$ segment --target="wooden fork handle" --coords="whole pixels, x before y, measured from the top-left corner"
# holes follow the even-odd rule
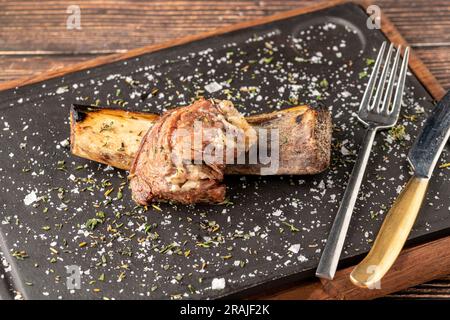
[[[350,276],[351,282],[358,286],[372,289],[378,287],[382,278],[388,271],[394,263],[403,247],[416,219],[427,190],[429,178],[413,176],[399,196],[388,213],[383,223],[375,241],[370,251],[363,261],[358,264],[352,272]]]

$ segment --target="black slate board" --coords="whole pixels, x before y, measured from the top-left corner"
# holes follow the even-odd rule
[[[385,37],[380,31],[366,29],[366,13],[354,3],[339,6],[186,44],[0,93],[0,190],[1,240],[5,283],[11,288],[10,297],[68,299],[213,298],[242,295],[262,287],[273,289],[292,281],[312,276],[350,173],[363,132],[354,115],[362,95],[372,59]],[[291,177],[227,177],[229,204],[222,206],[174,206],[161,203],[160,208],[136,209],[125,187],[122,199],[117,199],[117,190],[126,180],[127,173],[72,156],[65,143],[69,133],[68,114],[71,103],[97,104],[114,106],[127,104],[123,108],[159,112],[170,107],[189,103],[196,95],[231,99],[242,112],[249,114],[269,111],[292,104],[317,101],[332,110],[334,125],[332,166],[328,171],[315,176]],[[387,131],[378,135],[344,250],[344,263],[368,250],[387,208],[409,176],[405,155],[433,103],[430,94],[413,75],[409,75],[400,124],[405,126],[406,135],[396,142]],[[411,240],[418,241],[448,233],[450,225],[449,177],[447,169],[438,169],[433,179],[426,203],[411,235]],[[79,266],[81,270],[81,289],[68,290],[66,266]],[[106,216],[92,232],[84,224],[101,210]],[[211,82],[218,82],[224,89],[210,94],[200,91]],[[214,278],[226,280],[224,290],[212,290],[211,285]],[[203,220],[213,221],[221,227],[216,231],[204,226]],[[446,148],[440,161],[447,162],[450,154]],[[146,234],[145,227],[153,224],[158,225]],[[32,201],[35,195],[38,200],[26,206],[24,200]],[[108,198],[103,194],[111,188],[115,188]],[[159,239],[151,240],[152,233],[157,231]],[[20,251],[25,251],[27,257],[21,259]]]

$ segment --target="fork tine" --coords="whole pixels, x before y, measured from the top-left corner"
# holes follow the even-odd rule
[[[376,108],[375,110],[378,111],[378,107],[380,103],[384,90],[386,83],[385,84],[387,74],[389,70],[390,62],[393,49],[394,48],[393,43],[391,43],[388,50],[387,57],[386,57],[382,72],[378,82],[378,84],[376,88],[376,91],[373,103],[369,106],[369,110]]]
[[[378,109],[378,113],[380,113],[384,111],[385,114],[389,114],[391,100],[396,77],[399,59],[400,59],[401,45],[400,45],[397,50],[394,61],[390,73],[389,81],[387,86],[386,91],[383,102],[381,106],[382,107]]]
[[[385,41],[381,46],[375,63],[365,91],[362,99],[360,105],[359,110],[361,110],[369,106],[369,102],[372,96],[373,90],[382,59],[385,49],[386,45]]]
[[[407,72],[408,68],[408,64],[410,48],[408,46],[405,50],[403,57],[402,65],[400,71],[399,78],[398,76],[397,88],[394,99],[392,111],[389,114],[393,113],[397,117],[399,113],[402,100],[405,82]]]

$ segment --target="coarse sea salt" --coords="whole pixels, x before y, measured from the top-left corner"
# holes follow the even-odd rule
[[[63,147],[68,147],[70,143],[69,144],[69,139],[66,139],[62,141],[61,140],[60,145]]]
[[[292,244],[288,250],[293,253],[296,254],[299,252],[300,248],[300,244],[293,244],[293,246]]]
[[[281,215],[282,213],[283,212],[279,209],[275,210],[272,214],[273,216],[277,216],[277,217]]]
[[[222,86],[218,83],[216,82],[212,82],[204,86],[205,90],[209,91],[207,92],[209,93],[213,93],[218,91],[222,89]]]
[[[223,278],[215,278],[212,280],[212,284],[211,286],[212,290],[223,290],[225,287],[225,279]]]
[[[36,194],[35,191],[30,192],[28,195],[25,196],[24,200],[24,204],[28,206],[37,201],[37,199],[38,199]]]
[[[56,94],[62,94],[69,91],[69,88],[67,87],[59,87],[58,89],[57,87]]]
[[[350,155],[351,153],[345,146],[341,146],[341,154],[345,156]]]
[[[341,94],[342,97],[346,98],[352,95],[351,94],[351,93],[347,91],[343,91]]]

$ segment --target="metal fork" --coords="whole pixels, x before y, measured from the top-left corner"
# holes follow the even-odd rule
[[[380,49],[360,105],[357,117],[367,128],[362,146],[352,172],[345,192],[316,271],[316,276],[318,277],[332,280],[335,274],[350,222],[353,210],[364,174],[374,139],[377,131],[393,127],[396,123],[399,115],[407,70],[409,54],[409,46],[405,49],[401,66],[398,76],[397,75],[400,56],[401,46],[397,49],[393,63],[391,63],[391,58],[394,51],[394,45],[390,44],[385,60],[383,59],[386,46],[384,41]],[[393,92],[396,85],[396,89],[393,101],[391,102]],[[381,68],[381,74],[379,74]]]

